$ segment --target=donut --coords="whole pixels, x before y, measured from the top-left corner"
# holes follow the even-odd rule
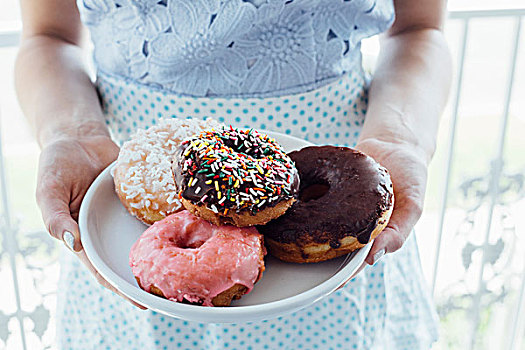
[[[175,119],[160,119],[156,125],[146,130],[140,129],[122,146],[117,160],[112,172],[117,195],[130,214],[149,225],[183,208],[179,200],[171,172],[171,160],[182,140],[199,133],[203,130],[221,127],[219,123],[212,119],[204,121],[196,119]]]
[[[354,149],[345,147],[325,146],[311,146],[289,153],[290,158],[295,162],[301,181],[297,202],[282,216],[263,226],[258,226],[259,232],[265,235],[265,239],[269,253],[283,261],[301,263],[319,262],[343,255],[362,247],[377,236],[386,226],[391,215],[394,201],[393,186],[388,171],[372,158]]]
[[[198,135],[190,138],[182,143],[173,161],[173,173],[183,206],[194,214],[218,225],[230,224],[241,227],[263,224],[283,214],[292,204],[299,185],[299,177],[294,164],[275,140],[252,129],[241,130],[230,126],[211,131],[204,131]]]
[[[234,300],[249,292],[261,277],[264,270],[264,256],[265,252],[263,238],[254,227],[242,228],[231,226],[216,226],[183,210],[155,223],[146,230],[131,248],[129,260],[132,271],[140,287],[146,291],[176,302],[182,302],[206,306],[228,306]]]

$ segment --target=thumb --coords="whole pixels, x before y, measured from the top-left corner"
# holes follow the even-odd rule
[[[404,243],[407,237],[396,229],[391,227],[386,227],[381,234],[378,235],[375,239],[372,247],[365,261],[370,265],[374,265],[384,254],[394,252],[398,250]]]
[[[57,192],[49,188],[43,192],[41,189],[37,189],[37,201],[42,213],[43,220],[47,230],[53,237],[64,242],[69,249],[75,252],[81,251],[82,249],[79,230],[77,222],[72,218],[69,206],[67,201],[59,196],[57,196]]]
[[[372,247],[365,261],[371,265],[375,264],[385,253],[392,253],[400,249],[408,237],[411,231],[421,215],[422,209],[422,200],[414,199],[410,197],[397,195],[392,214],[387,226],[375,239]]]

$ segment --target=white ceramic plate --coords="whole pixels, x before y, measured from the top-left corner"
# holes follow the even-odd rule
[[[240,300],[234,301],[230,307],[206,307],[177,303],[148,293],[139,288],[132,274],[128,261],[128,257],[131,247],[147,227],[128,213],[117,197],[110,172],[113,163],[99,175],[87,192],[80,209],[79,222],[83,246],[88,257],[94,266],[107,281],[129,298],[150,309],[164,314],[186,320],[207,323],[233,323],[253,321],[273,318],[296,311],[310,305],[331,293],[344,283],[360,267],[371,247],[371,243],[350,255],[320,263],[310,264],[285,263],[269,256],[265,257],[266,268],[262,278],[249,294],[243,296]],[[284,148],[287,152],[311,145],[306,141],[282,134],[269,132]]]

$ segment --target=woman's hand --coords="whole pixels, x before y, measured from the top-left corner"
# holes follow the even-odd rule
[[[100,284],[116,293],[122,295],[106,281],[94,268],[89,261],[82,247],[77,221],[81,202],[88,188],[99,173],[118,157],[119,147],[106,135],[90,135],[85,137],[77,137],[63,136],[44,145],[40,156],[36,197],[48,232],[54,237],[64,242],[77,256],[95,277]],[[133,304],[143,309],[143,307],[128,299]]]
[[[427,157],[424,152],[418,150],[416,146],[405,143],[387,142],[376,139],[364,139],[357,144],[356,148],[372,157],[382,165],[388,169],[393,183],[395,199],[393,213],[387,226],[381,234],[376,238],[370,251],[365,261],[372,266],[377,261],[386,253],[392,253],[401,248],[422,213],[427,176]]]

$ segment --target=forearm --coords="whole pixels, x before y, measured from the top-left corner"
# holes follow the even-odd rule
[[[385,37],[382,41],[380,54],[376,71],[369,91],[369,104],[365,124],[360,137],[360,143],[367,142],[379,142],[403,144],[414,149],[425,162],[429,161],[435,149],[436,137],[440,116],[445,105],[450,83],[451,71],[451,64],[448,49],[442,32],[436,29],[417,29],[403,32]]]
[[[26,37],[22,42],[16,63],[15,72],[15,82],[19,101],[25,115],[34,129],[39,144],[43,146],[52,141],[62,137],[81,137],[89,135],[108,135],[97,94],[83,64],[81,48],[55,36],[42,34]]]

